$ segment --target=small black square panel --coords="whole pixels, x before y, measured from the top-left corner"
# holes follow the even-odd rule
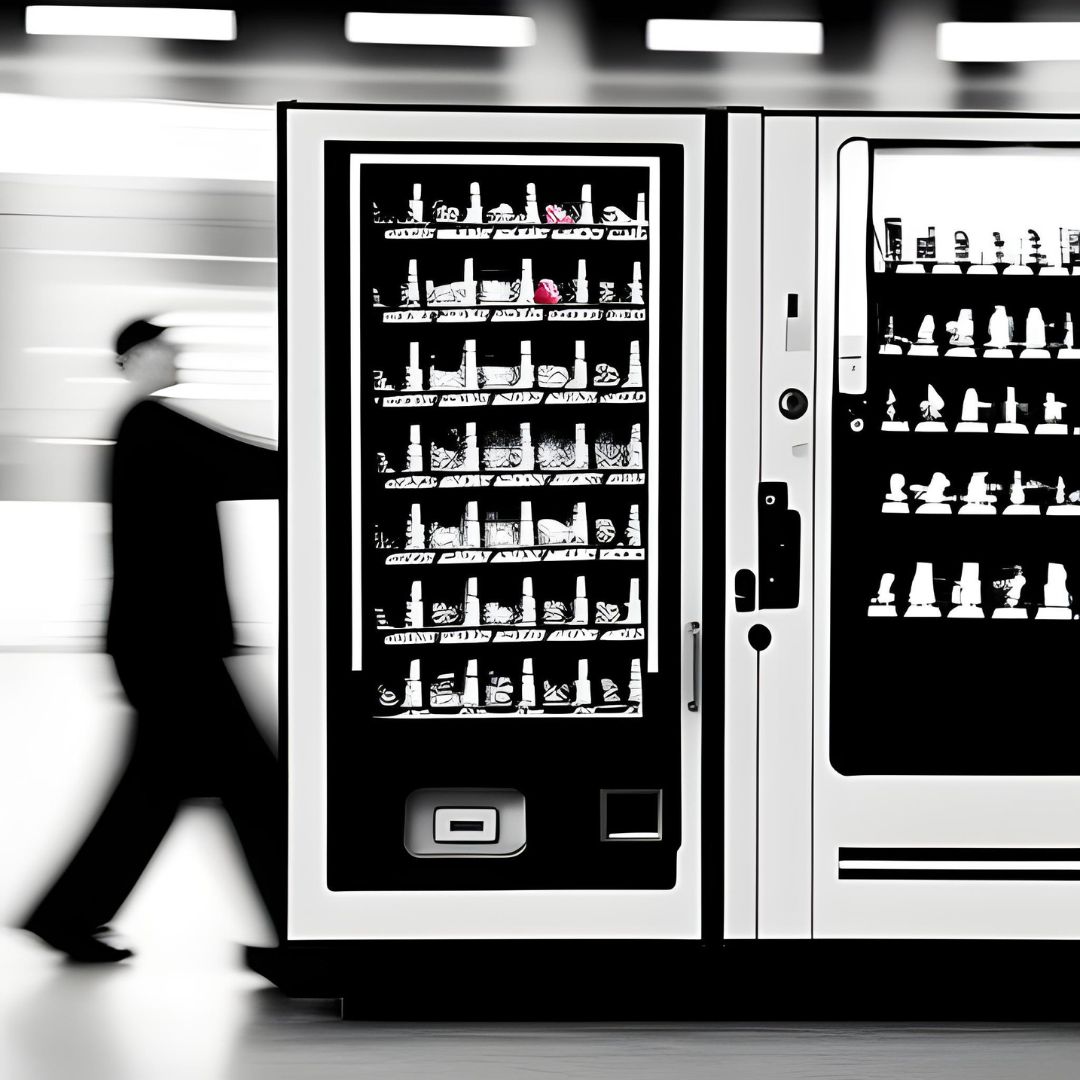
[[[662,791],[657,789],[601,790],[601,841],[627,841],[660,840],[662,833]]]

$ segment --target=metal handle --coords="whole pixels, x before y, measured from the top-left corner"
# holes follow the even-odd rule
[[[692,699],[687,706],[690,711],[695,712],[699,711],[700,686],[700,656],[701,626],[700,622],[694,621],[688,624],[688,631],[691,636],[692,658]]]

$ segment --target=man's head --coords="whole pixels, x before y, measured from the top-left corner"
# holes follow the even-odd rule
[[[139,318],[121,330],[116,339],[116,362],[129,382],[144,394],[151,394],[156,391],[175,384],[177,380],[176,358],[178,349],[164,335],[167,328]]]

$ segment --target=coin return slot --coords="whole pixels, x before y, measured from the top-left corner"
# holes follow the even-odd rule
[[[637,841],[660,840],[662,835],[662,791],[655,789],[633,789],[629,790],[606,790],[601,792],[601,840],[606,841]]]

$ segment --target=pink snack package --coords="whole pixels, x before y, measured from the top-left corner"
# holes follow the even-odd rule
[[[561,299],[559,290],[557,284],[550,279],[541,279],[537,285],[533,299],[536,304],[557,304]]]
[[[550,204],[545,207],[545,219],[547,224],[575,224],[573,217],[569,215],[563,207],[555,204]]]

